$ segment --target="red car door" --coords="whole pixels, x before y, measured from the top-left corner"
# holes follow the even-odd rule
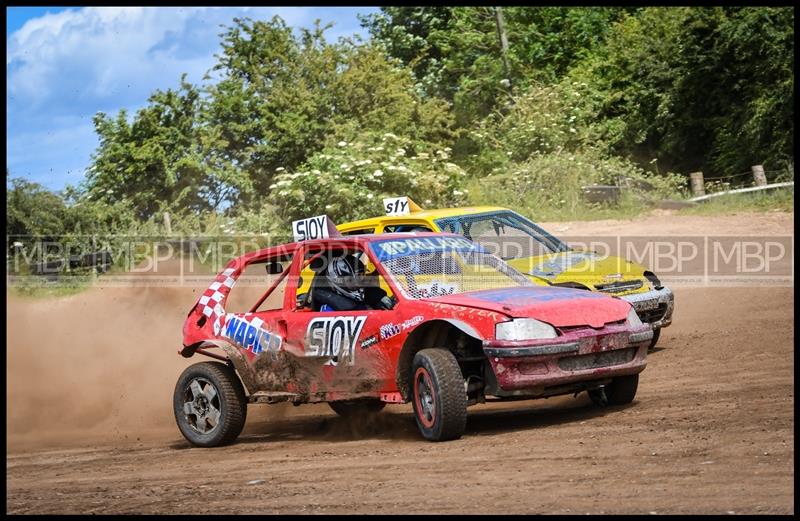
[[[296,299],[292,299],[289,309],[284,312],[287,335],[286,342],[287,348],[298,360],[298,379],[311,392],[330,392],[335,393],[327,399],[344,399],[370,395],[393,385],[391,358],[385,351],[380,334],[381,326],[391,322],[397,310],[323,311],[313,311],[307,307],[299,307]],[[300,263],[293,266],[293,273],[299,273],[303,267]],[[296,261],[301,262],[304,256],[298,254]],[[289,288],[288,292],[296,291],[296,288]]]

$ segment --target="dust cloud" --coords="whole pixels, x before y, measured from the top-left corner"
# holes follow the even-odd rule
[[[171,407],[172,390],[182,369],[198,360],[182,358],[177,352],[181,345],[181,331],[184,318],[202,289],[173,287],[169,288],[144,287],[109,288],[94,288],[74,296],[46,300],[7,295],[8,310],[7,319],[7,432],[9,445],[68,442],[101,438],[111,441],[146,437],[154,432],[175,428]]]

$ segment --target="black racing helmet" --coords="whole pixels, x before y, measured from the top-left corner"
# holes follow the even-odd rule
[[[353,255],[345,255],[345,256],[333,258],[327,270],[327,277],[331,288],[334,292],[351,299],[360,301],[364,300],[362,284],[365,273],[365,267],[363,263]]]

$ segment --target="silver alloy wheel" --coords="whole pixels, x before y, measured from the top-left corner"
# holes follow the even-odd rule
[[[184,390],[184,398],[183,411],[187,422],[193,429],[202,434],[207,434],[216,429],[219,424],[221,413],[221,408],[219,394],[215,386],[207,379],[200,377],[195,377]]]

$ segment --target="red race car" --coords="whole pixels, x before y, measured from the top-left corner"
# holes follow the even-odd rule
[[[188,441],[199,446],[215,446],[234,441],[244,426],[248,403],[327,402],[340,416],[377,413],[388,403],[412,403],[417,424],[424,438],[437,441],[459,438],[465,430],[467,406],[480,402],[513,398],[535,398],[586,391],[596,404],[631,403],[637,390],[639,373],[644,369],[652,329],[641,322],[629,303],[616,297],[573,289],[538,286],[478,245],[458,235],[434,233],[341,236],[324,216],[294,222],[295,242],[256,251],[231,260],[190,311],[184,325],[182,356],[204,354],[220,361],[192,364],[181,374],[175,388],[173,403],[177,425]]]

